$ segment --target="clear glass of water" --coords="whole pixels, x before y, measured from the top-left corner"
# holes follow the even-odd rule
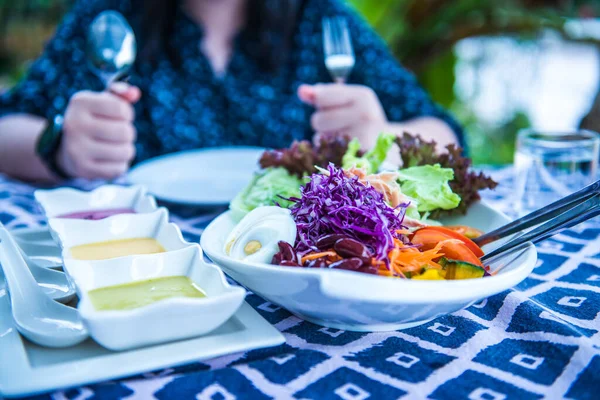
[[[522,216],[572,193],[595,181],[597,176],[600,142],[600,135],[596,132],[585,130],[570,132],[543,132],[527,129],[519,132],[517,139],[514,163],[515,167],[515,211],[518,216]]]

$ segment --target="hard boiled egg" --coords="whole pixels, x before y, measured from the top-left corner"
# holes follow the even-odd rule
[[[275,206],[265,206],[256,208],[245,216],[232,231],[225,242],[224,251],[228,256],[238,260],[257,262],[270,263],[274,255],[279,251],[278,244],[279,241],[285,241],[293,245],[296,238],[296,224],[289,210]]]

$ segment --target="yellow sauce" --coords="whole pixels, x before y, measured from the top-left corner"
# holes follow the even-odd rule
[[[157,240],[150,238],[133,238],[131,239],[126,239],[94,243],[76,246],[70,249],[72,258],[81,260],[100,260],[132,255],[161,253],[166,251]]]
[[[180,297],[201,298],[206,296],[204,292],[191,281],[189,277],[185,276],[170,276],[105,287],[92,290],[88,293],[93,306],[97,311],[118,310],[127,310],[145,306],[154,302],[169,298]]]

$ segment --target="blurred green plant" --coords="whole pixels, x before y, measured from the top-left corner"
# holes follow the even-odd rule
[[[537,40],[540,34],[548,30],[553,30],[567,40],[600,44],[596,39],[575,37],[566,26],[570,18],[600,15],[600,2],[591,0],[584,1],[566,0],[348,0],[354,6],[386,41],[394,55],[408,68],[414,72],[419,80],[436,102],[453,111],[465,129],[473,163],[504,164],[512,162],[515,138],[518,130],[529,126],[529,120],[526,114],[518,109],[499,126],[489,124],[476,118],[474,112],[455,93],[454,86],[456,81],[455,68],[458,60],[454,52],[455,45],[463,39],[485,36],[511,36],[523,43]]]
[[[3,77],[7,84],[12,84],[21,77],[27,68],[27,63],[39,54],[44,43],[51,35],[57,23],[75,0],[0,0],[0,77]]]
[[[600,3],[592,0],[578,1],[550,0],[365,0],[348,0],[360,12],[387,42],[394,54],[410,69],[418,73],[444,54],[450,51],[458,41],[470,37],[513,34],[533,38],[544,29],[553,29],[568,39],[581,41],[587,39],[577,39],[564,27],[569,18],[585,14],[600,13]]]

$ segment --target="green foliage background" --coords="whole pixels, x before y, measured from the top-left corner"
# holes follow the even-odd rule
[[[518,110],[498,126],[492,126],[478,119],[468,105],[459,98],[455,92],[457,58],[454,51],[455,44],[465,38],[495,35],[510,35],[520,41],[535,41],[543,30],[552,29],[568,40],[590,41],[594,40],[571,37],[564,26],[568,18],[600,15],[600,3],[596,0],[346,0],[356,8],[387,42],[395,56],[408,68],[414,72],[421,83],[438,103],[451,110],[465,127],[472,158],[475,163],[502,164],[512,162],[516,131],[529,125],[528,115]],[[0,0],[0,90],[13,84],[25,71],[29,62],[40,52],[43,44],[51,35],[57,22],[74,1],[70,0]]]
[[[569,19],[587,16],[597,16],[600,11],[600,1],[528,0],[349,0],[386,41],[394,54],[404,65],[415,73],[420,82],[438,103],[452,111],[465,128],[471,156],[475,164],[504,164],[512,162],[516,135],[519,130],[530,125],[528,117],[523,111],[517,110],[500,125],[492,125],[478,119],[471,108],[457,96],[455,90],[457,58],[454,51],[455,45],[462,39],[485,36],[512,36],[516,42],[525,44],[537,40],[544,31],[553,30],[566,40],[595,43],[590,39],[572,37],[565,25]]]

